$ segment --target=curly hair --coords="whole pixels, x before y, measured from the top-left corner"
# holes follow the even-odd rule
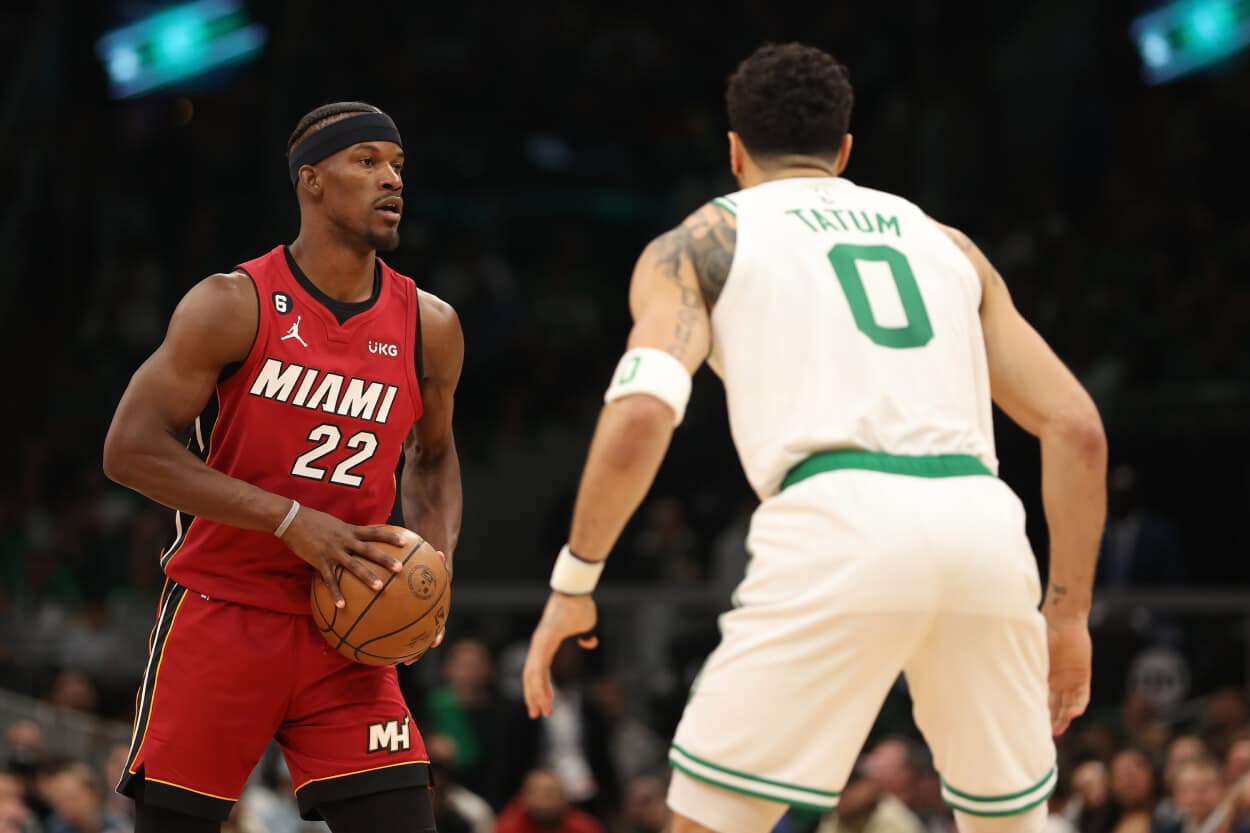
[[[752,156],[763,158],[785,154],[828,156],[836,154],[849,126],[854,97],[846,68],[823,50],[797,43],[763,45],[739,65],[727,83],[726,102],[730,129],[737,133]]]
[[[297,124],[288,141],[287,150],[289,154],[292,149],[309,134],[325,126],[349,115],[365,113],[379,113],[384,112],[377,107],[364,102],[354,101],[345,101],[326,104],[316,108],[303,116]]]

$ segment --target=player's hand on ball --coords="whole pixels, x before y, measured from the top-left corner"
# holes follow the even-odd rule
[[[443,643],[446,635],[446,626],[444,625],[439,631],[430,646],[430,650],[437,648]],[[422,657],[417,657],[403,662],[404,666],[410,666],[416,663]],[[436,552],[443,560],[446,564],[446,554],[440,550]],[[450,585],[447,592],[450,598]],[[448,574],[450,581],[451,575],[450,570]]]
[[[1047,616],[1049,655],[1049,703],[1053,734],[1058,737],[1067,729],[1072,720],[1084,713],[1090,698],[1092,646],[1087,622],[1083,617],[1065,618]]]
[[[578,643],[583,649],[597,648],[598,640],[592,633],[597,623],[597,607],[590,595],[574,596],[553,592],[549,597],[541,619],[532,636],[523,671],[523,685],[525,701],[530,719],[551,715],[553,696],[550,675],[552,661],[561,644],[569,637],[578,636]]]
[[[349,571],[374,591],[382,589],[383,581],[364,562],[371,561],[390,571],[399,572],[403,567],[398,560],[371,546],[369,542],[379,542],[402,546],[406,543],[404,531],[384,526],[358,526],[347,524],[328,514],[302,506],[282,538],[291,550],[315,569],[330,591],[336,607],[343,608],[345,603],[337,578],[336,567]]]

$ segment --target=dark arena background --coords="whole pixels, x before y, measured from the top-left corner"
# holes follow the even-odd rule
[[[0,339],[3,356],[0,468],[0,830],[89,833],[129,830],[133,808],[111,790],[125,758],[161,580],[158,552],[174,535],[172,513],[105,479],[100,466],[104,431],[129,376],[159,342],[173,305],[197,281],[293,239],[299,222],[284,159],[286,138],[301,114],[326,101],[361,98],[390,112],[403,132],[407,157],[402,245],[386,260],[459,310],[467,356],[455,413],[466,503],[447,643],[399,676],[439,773],[435,802],[443,831],[530,831],[541,800],[554,804],[555,830],[594,830],[576,809],[614,833],[657,833],[663,824],[667,742],[746,560],[744,533],[754,502],[730,442],[720,383],[705,369],[657,483],[616,550],[599,593],[602,647],[557,657],[567,735],[527,722],[519,697],[520,664],[567,521],[594,418],[628,329],[625,287],[641,247],[706,201],[736,188],[728,171],[724,79],[761,42],[799,40],[827,49],[848,65],[856,93],[850,180],[911,198],[934,217],[965,230],[997,264],[1021,309],[1094,395],[1108,430],[1110,511],[1095,595],[1093,704],[1060,741],[1060,784],[1051,802],[1054,831],[1171,830],[1250,830],[1250,201],[1250,56],[1250,5],[1243,0],[800,3],[335,4],[217,0],[188,3],[15,1],[0,10]],[[864,813],[891,812],[891,831],[953,831],[901,680],[886,703],[860,767]],[[299,833],[324,827],[298,820],[285,767],[271,749],[257,769],[227,829]],[[1046,547],[1037,442],[997,414],[1001,475],[1024,499],[1044,575]],[[786,832],[858,830],[862,820],[789,813]],[[557,773],[551,796],[522,786],[537,768]],[[1215,761],[1188,780],[1176,777],[1186,757]]]

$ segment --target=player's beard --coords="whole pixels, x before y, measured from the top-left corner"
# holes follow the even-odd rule
[[[366,240],[370,247],[375,250],[381,252],[391,252],[398,248],[400,242],[400,238],[398,228],[382,231],[377,231],[370,228],[366,234]]]

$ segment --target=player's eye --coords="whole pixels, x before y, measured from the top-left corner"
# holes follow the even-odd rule
[[[392,163],[392,167],[394,171],[398,174],[402,172],[404,165],[400,162],[395,162],[397,163]]]
[[[374,163],[373,157],[363,157],[360,161],[363,166],[367,168],[372,168]]]

